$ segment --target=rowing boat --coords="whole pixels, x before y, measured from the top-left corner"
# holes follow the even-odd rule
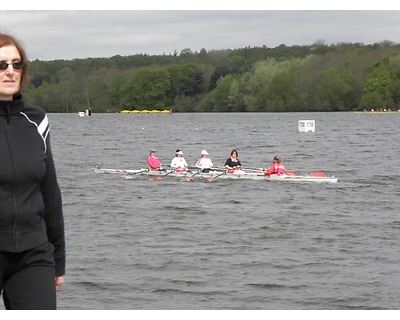
[[[290,174],[276,175],[265,176],[263,171],[257,172],[247,172],[243,170],[231,172],[227,171],[216,171],[205,173],[198,172],[193,173],[181,172],[169,173],[155,172],[151,172],[145,173],[148,175],[159,176],[161,177],[166,174],[180,178],[187,178],[191,179],[191,177],[206,179],[210,180],[219,179],[251,180],[281,181],[302,182],[324,182],[335,183],[339,180],[335,176],[315,175],[311,174],[303,175],[294,175]]]
[[[259,170],[254,170],[250,172],[243,170],[239,170],[231,172],[224,170],[216,170],[205,173],[197,170],[193,171],[188,171],[178,172],[174,170],[158,171],[152,171],[148,169],[138,169],[134,170],[122,169],[105,169],[98,167],[92,168],[95,173],[116,174],[122,174],[119,178],[128,179],[132,179],[136,178],[135,175],[144,176],[148,176],[156,178],[161,178],[165,176],[174,177],[191,181],[193,178],[200,179],[206,179],[210,181],[217,179],[257,180],[276,181],[305,182],[332,183],[336,183],[339,179],[334,176],[326,176],[321,172],[302,175],[289,174],[265,176],[263,171]]]

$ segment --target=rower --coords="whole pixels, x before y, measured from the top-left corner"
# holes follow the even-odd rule
[[[242,167],[240,160],[238,158],[238,151],[235,149],[234,148],[231,152],[231,157],[226,160],[224,167],[229,170],[230,173],[232,173],[237,170],[240,170]]]
[[[171,166],[172,168],[176,168],[175,172],[180,172],[187,171],[188,167],[188,165],[184,157],[183,158],[183,153],[180,149],[176,149],[175,157],[172,159],[170,167]]]
[[[285,174],[285,170],[286,168],[285,164],[282,163],[282,159],[280,156],[276,155],[274,158],[274,162],[273,163],[269,168],[268,170],[264,171],[264,175],[268,175],[269,176],[272,174],[278,175],[282,175]]]
[[[210,158],[208,158],[209,152],[208,154],[207,150],[202,150],[201,153],[201,157],[197,162],[195,166],[198,168],[200,168],[202,172],[206,173],[210,172],[211,169],[212,171],[214,166]]]
[[[146,161],[150,167],[152,171],[165,171],[165,169],[163,169],[162,164],[158,158],[155,153],[157,151],[154,149],[150,149],[149,151],[149,155],[146,159]]]

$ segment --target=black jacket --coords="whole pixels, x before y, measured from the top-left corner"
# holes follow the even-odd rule
[[[0,251],[7,252],[20,252],[31,249],[48,241],[53,244],[55,250],[54,254],[56,266],[56,277],[65,274],[65,251],[64,228],[61,193],[57,182],[56,173],[50,146],[49,126],[46,114],[43,110],[33,105],[25,104],[21,95],[16,95],[13,101],[0,101]]]

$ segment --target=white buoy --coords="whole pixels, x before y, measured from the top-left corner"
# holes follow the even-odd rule
[[[298,123],[298,128],[299,132],[315,132],[315,120],[299,120]]]

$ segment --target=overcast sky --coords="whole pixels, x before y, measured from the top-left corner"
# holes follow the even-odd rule
[[[0,31],[14,35],[22,41],[30,59],[48,60],[96,57],[110,57],[116,55],[148,54],[153,55],[180,53],[182,49],[188,48],[195,52],[203,48],[207,50],[232,49],[246,47],[266,46],[271,48],[284,44],[288,46],[297,45],[310,45],[318,41],[323,41],[327,44],[346,42],[369,44],[388,40],[400,44],[400,10],[294,10],[241,10],[234,7],[232,11],[219,10],[155,10],[134,10],[130,7],[125,10],[111,10],[95,6],[100,11],[80,10],[42,10],[39,5],[39,10],[0,10]],[[164,9],[164,7],[155,5],[154,9]],[[117,6],[113,9],[124,8]]]

